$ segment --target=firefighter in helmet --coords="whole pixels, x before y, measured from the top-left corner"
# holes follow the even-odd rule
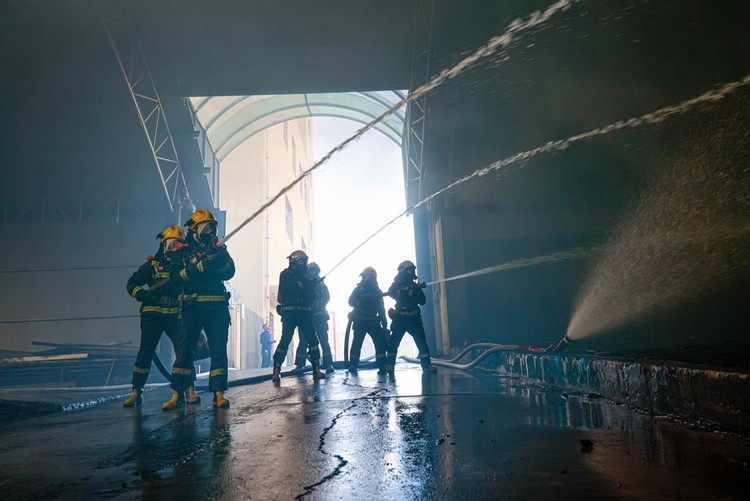
[[[330,318],[327,309],[327,305],[330,300],[330,293],[320,274],[320,268],[318,264],[314,262],[310,262],[307,266],[307,274],[314,282],[315,297],[312,308],[312,316],[313,326],[322,350],[322,365],[328,374],[334,372],[332,356],[328,335],[328,322]],[[295,354],[295,364],[298,369],[302,369],[305,364],[307,348],[307,343],[301,338]]]
[[[141,339],[132,377],[132,394],[122,403],[126,407],[138,405],[142,402],[142,392],[149,375],[154,355],[162,334],[166,333],[174,345],[176,353],[181,349],[179,344],[184,338],[178,316],[178,300],[181,289],[179,285],[167,282],[162,286],[153,287],[158,283],[168,278],[171,269],[182,266],[185,252],[185,235],[181,227],[174,225],[168,227],[156,236],[161,241],[156,256],[148,256],[147,261],[134,272],[127,282],[127,290],[130,295],[141,303],[140,314]],[[193,404],[199,403],[200,399],[192,383],[194,376],[194,370],[187,391],[187,402]]]
[[[214,392],[213,403],[214,407],[223,408],[229,407],[230,403],[223,393],[227,390],[228,376],[227,344],[230,320],[229,311],[229,295],[223,282],[232,278],[235,273],[235,265],[225,246],[218,243],[217,232],[217,221],[211,212],[206,209],[199,209],[193,213],[185,224],[187,228],[185,266],[173,271],[170,275],[171,280],[178,283],[183,287],[182,303],[182,313],[185,325],[185,338],[184,349],[177,356],[172,373],[172,386],[175,391],[171,399],[163,404],[163,409],[167,410],[172,409],[179,405],[180,388],[186,384],[187,373],[185,368],[192,366],[194,353],[201,331],[205,331],[210,352],[211,366],[209,376],[209,391]]]
[[[280,370],[287,353],[288,347],[293,337],[295,329],[299,330],[300,340],[307,344],[309,357],[313,368],[313,380],[324,379],[325,375],[319,369],[320,354],[317,337],[313,324],[312,308],[315,301],[315,282],[307,273],[308,256],[301,250],[296,250],[288,256],[289,266],[280,273],[278,293],[278,305],[277,310],[282,318],[282,335],[273,356],[274,364],[272,381],[276,383],[280,381]]]
[[[388,325],[384,305],[383,294],[377,283],[377,274],[374,268],[367,266],[360,275],[361,279],[351,294],[348,301],[353,308],[349,318],[352,320],[354,333],[349,358],[349,372],[357,371],[362,345],[366,334],[370,335],[374,345],[376,354],[376,363],[378,367],[378,374],[386,374],[386,358],[388,333],[387,329]]]
[[[388,291],[388,296],[396,300],[395,308],[389,311],[392,319],[391,326],[391,337],[389,343],[386,369],[391,373],[394,369],[399,345],[405,333],[409,333],[414,339],[419,351],[420,362],[424,372],[435,372],[436,368],[431,363],[429,348],[426,341],[426,336],[421,316],[420,305],[425,304],[426,300],[423,290],[426,284],[417,282],[416,267],[412,262],[407,260],[400,263],[397,269],[398,273]]]

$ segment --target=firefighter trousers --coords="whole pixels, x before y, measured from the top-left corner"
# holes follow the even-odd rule
[[[385,329],[383,329],[379,320],[353,320],[353,338],[349,358],[349,367],[357,367],[360,359],[361,349],[366,335],[369,334],[372,340],[375,349],[376,357],[376,363],[378,368],[384,368],[386,361],[386,354],[388,347],[388,342]]]
[[[282,335],[274,353],[273,358],[275,367],[280,367],[283,363],[286,357],[289,345],[294,335],[295,329],[299,329],[300,340],[306,343],[311,364],[315,367],[319,366],[320,354],[318,342],[312,320],[312,313],[309,311],[288,311],[283,313],[282,318]]]
[[[172,388],[178,390],[185,389],[184,367],[193,365],[193,354],[199,338],[201,330],[205,331],[210,353],[211,364],[209,376],[209,392],[226,391],[228,379],[228,366],[227,347],[230,319],[227,305],[215,306],[192,305],[183,311],[183,319],[185,326],[185,342],[182,347],[182,351],[175,362],[172,373],[173,378]]]
[[[322,351],[322,364],[324,368],[332,367],[332,351],[329,343],[328,330],[328,315],[319,315],[313,314],[312,319],[313,327],[320,344]],[[300,341],[295,354],[295,365],[301,367],[305,365],[306,354],[308,345],[307,342],[300,338]]]
[[[421,315],[409,316],[397,316],[393,320],[391,324],[391,335],[388,348],[387,362],[388,366],[393,367],[396,361],[398,348],[405,333],[409,333],[413,338],[418,348],[419,352],[420,363],[423,368],[429,367],[431,363],[429,348],[426,341],[426,334],[422,322]]]
[[[146,383],[149,376],[154,355],[162,334],[165,333],[176,347],[175,341],[182,337],[180,325],[176,315],[170,315],[154,314],[152,315],[141,315],[140,323],[141,335],[139,350],[133,370],[132,379],[132,387],[138,390],[142,390]],[[189,376],[191,382],[194,376],[194,370]]]

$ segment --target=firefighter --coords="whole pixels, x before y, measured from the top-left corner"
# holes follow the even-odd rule
[[[332,356],[328,335],[328,322],[330,317],[327,311],[327,305],[330,300],[330,292],[320,276],[320,267],[314,262],[307,264],[307,271],[309,278],[313,280],[315,284],[315,298],[312,308],[312,316],[313,326],[322,350],[322,364],[327,373],[333,373]],[[301,338],[295,354],[295,364],[298,369],[302,369],[305,364],[307,343]]]
[[[172,398],[163,404],[163,410],[174,409],[179,403],[180,390],[186,383],[188,375],[187,368],[192,366],[194,352],[201,330],[205,331],[210,352],[211,366],[209,377],[209,391],[213,392],[213,407],[228,408],[231,402],[223,395],[227,388],[228,369],[227,346],[230,320],[229,311],[229,296],[223,282],[233,277],[235,273],[235,265],[225,246],[218,246],[217,229],[217,221],[211,212],[205,209],[199,209],[193,213],[185,224],[187,228],[185,266],[171,272],[170,280],[179,283],[183,288],[181,303],[185,326],[185,339],[184,348],[177,356],[172,373],[172,387],[174,391]]]
[[[317,380],[326,378],[320,370],[319,362],[320,356],[318,341],[313,324],[312,315],[312,309],[315,298],[315,283],[307,273],[307,266],[308,258],[304,251],[296,250],[288,256],[289,266],[280,273],[279,281],[277,310],[282,318],[282,335],[273,357],[274,363],[272,381],[277,384],[280,380],[280,370],[287,353],[288,347],[293,337],[295,329],[299,330],[300,340],[307,344],[309,357],[313,368],[313,379]]]
[[[148,378],[156,348],[163,332],[169,337],[177,351],[180,340],[184,338],[178,318],[178,297],[180,293],[180,287],[173,284],[157,288],[150,292],[142,286],[150,287],[168,277],[171,269],[181,267],[185,251],[185,234],[180,226],[169,226],[156,237],[161,241],[156,256],[150,256],[127,281],[127,292],[141,303],[140,312],[141,337],[139,350],[133,370],[132,383],[132,394],[122,403],[126,407],[138,405],[142,402],[142,391]],[[194,405],[201,401],[192,383],[188,388],[187,402]]]
[[[351,294],[348,301],[353,310],[350,315],[353,325],[354,334],[350,353],[348,370],[352,372],[357,371],[362,345],[366,334],[370,335],[374,345],[376,354],[376,363],[378,367],[378,374],[386,374],[386,354],[388,346],[388,325],[384,305],[383,294],[377,283],[377,272],[371,267],[366,267],[360,275],[361,279]]]
[[[388,311],[392,318],[391,327],[391,337],[389,343],[386,370],[392,373],[394,370],[398,347],[405,333],[409,332],[418,347],[420,362],[424,372],[435,372],[436,368],[431,364],[429,348],[426,341],[426,337],[421,316],[420,305],[425,304],[426,300],[423,290],[426,284],[417,282],[416,267],[412,262],[407,260],[400,263],[397,269],[398,273],[388,291],[388,296],[396,300],[395,308]]]

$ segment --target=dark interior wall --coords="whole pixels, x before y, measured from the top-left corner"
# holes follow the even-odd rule
[[[740,2],[709,6],[697,1],[667,4],[606,2],[589,5],[578,4],[516,42],[497,58],[491,58],[446,83],[430,97],[424,196],[469,173],[520,152],[687,100],[750,73],[750,36],[738,28],[737,19],[750,20],[750,8]],[[442,227],[447,276],[577,248],[598,248],[614,241],[624,224],[638,215],[638,203],[657,189],[665,193],[684,188],[684,179],[728,177],[732,182],[711,184],[719,201],[701,213],[689,199],[709,196],[697,189],[685,192],[683,204],[672,200],[675,226],[695,216],[697,224],[711,216],[743,228],[750,217],[744,194],[750,157],[746,138],[750,94],[743,87],[721,101],[701,103],[658,124],[646,124],[578,142],[561,151],[541,154],[464,184],[433,201],[428,220],[454,218],[455,224]],[[465,279],[465,297],[451,301],[449,284],[448,307],[452,346],[480,340],[546,346],[564,335],[578,299],[603,254],[593,251],[583,257],[539,264]],[[743,244],[725,241],[703,242],[705,252],[682,253],[665,266],[680,266],[685,260],[698,264],[717,253],[725,256],[710,264],[733,269],[679,304],[660,304],[650,313],[586,341],[586,345],[597,349],[662,345],[746,337],[748,299],[738,292],[747,282],[748,262],[739,257]],[[434,73],[453,64],[503,30],[513,18],[485,4],[485,16],[471,32],[471,11],[460,13],[444,6],[436,37]],[[417,235],[418,247],[427,251],[431,237]],[[700,241],[707,227],[696,224],[694,238]],[[632,251],[643,254],[657,251],[645,245]]]
[[[640,218],[645,230],[642,239],[636,239],[631,250],[636,255],[664,254],[660,263],[666,268],[684,268],[689,277],[674,286],[693,289],[693,282],[701,282],[697,293],[677,303],[658,304],[650,313],[581,343],[581,347],[599,350],[673,346],[686,343],[746,339],[750,299],[742,291],[749,283],[748,245],[750,150],[746,132],[750,119],[745,111],[750,103],[750,93],[743,89],[721,101],[651,128],[647,138],[641,130],[626,134],[628,141],[635,142],[640,162],[634,164],[631,154],[598,156],[595,152],[610,149],[609,138],[530,162],[520,170],[510,170],[496,179],[488,177],[432,204],[432,216],[455,222],[442,226],[447,277],[506,263],[578,249],[589,249],[580,256],[464,279],[465,297],[448,289],[448,306],[452,346],[473,342],[494,342],[545,346],[558,340],[566,331],[577,300],[604,255],[602,249],[616,241],[621,228]],[[686,231],[693,244],[669,243],[677,230]],[[653,206],[645,213],[638,208],[654,197],[665,207]],[[649,292],[648,281],[655,277],[642,276],[639,290]],[[718,239],[711,236],[713,226],[726,234]],[[454,159],[462,154],[453,149]]]
[[[0,286],[5,291],[0,309],[0,350],[34,351],[46,348],[32,345],[32,341],[63,343],[139,342],[138,303],[127,294],[125,287],[129,276],[159,248],[155,235],[169,224],[174,224],[168,212],[161,215],[111,222],[89,223],[81,225],[69,224],[0,228],[0,236],[6,247],[0,258]],[[105,317],[101,319],[83,320],[87,317]],[[38,321],[45,319],[61,319],[56,321]]]

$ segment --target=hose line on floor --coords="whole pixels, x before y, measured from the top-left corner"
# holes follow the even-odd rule
[[[492,343],[478,343],[467,346],[458,356],[448,360],[432,358],[432,364],[437,366],[461,370],[468,370],[474,367],[491,354],[500,351],[513,351],[536,352],[542,352],[544,349],[521,345],[504,345]],[[486,350],[473,360],[467,364],[460,364],[456,363],[467,354],[476,349],[484,349]],[[411,363],[420,364],[419,359],[403,356],[399,357]]]

